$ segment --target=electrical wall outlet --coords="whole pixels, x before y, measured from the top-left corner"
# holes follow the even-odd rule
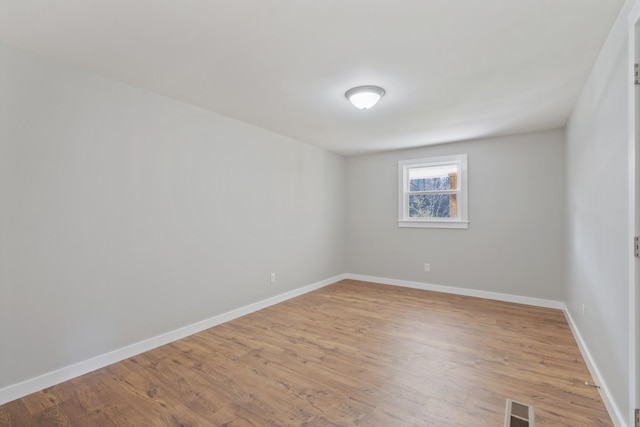
[[[431,270],[430,264],[428,263],[424,263],[424,271],[426,272],[430,272]]]
[[[276,283],[276,274],[277,273],[274,272],[270,273],[270,283]]]

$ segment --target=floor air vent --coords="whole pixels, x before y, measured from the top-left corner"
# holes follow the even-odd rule
[[[504,427],[535,427],[535,420],[534,411],[532,406],[527,405],[507,399],[506,404],[505,422]]]

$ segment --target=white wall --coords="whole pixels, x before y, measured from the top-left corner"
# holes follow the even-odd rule
[[[457,143],[347,158],[348,203],[347,216],[347,269],[349,273],[450,286],[561,301],[563,276],[564,136],[561,130]],[[401,228],[397,227],[397,161],[401,160],[464,153],[468,154],[469,200],[469,230]],[[426,262],[431,263],[431,273],[425,273],[422,266]]]
[[[630,385],[629,356],[628,264],[631,232],[628,228],[628,130],[627,123],[628,105],[627,90],[630,65],[627,56],[627,16],[632,2],[627,2],[614,26],[572,114],[566,129],[567,208],[566,231],[567,237],[565,302],[598,368],[620,414],[630,423],[629,390]],[[582,303],[586,305],[585,316],[581,314]]]
[[[626,15],[633,1],[627,1],[564,132],[559,130],[360,156],[347,159],[273,133],[207,111],[0,44],[0,389],[54,370],[218,314],[343,272],[565,301],[620,413],[629,415],[628,280],[627,178]],[[469,154],[469,230],[397,228],[397,160],[460,153]],[[275,270],[279,282],[270,286],[267,274]],[[423,262],[431,263],[432,273],[423,272]]]
[[[7,336],[10,319],[6,319],[3,314],[7,309],[5,283],[7,283],[7,278],[4,266],[7,264],[8,246],[2,243],[6,240],[8,227],[6,219],[8,198],[6,197],[9,179],[6,150],[7,131],[8,125],[7,121],[8,105],[8,92],[9,84],[6,73],[3,72],[4,54],[2,44],[0,44],[0,362],[1,366],[5,366],[4,361],[8,360],[10,349],[4,344],[8,338]],[[0,388],[2,388],[2,379],[5,375],[1,372],[4,368],[0,367]]]
[[[262,299],[344,273],[345,199],[345,159],[321,149],[170,99],[0,44],[0,91],[3,107],[0,152],[2,160],[0,267],[0,389],[10,385]],[[277,284],[269,285],[269,272],[277,272]]]

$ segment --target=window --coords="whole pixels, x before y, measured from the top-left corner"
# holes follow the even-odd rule
[[[468,228],[467,207],[467,154],[424,159],[399,161],[398,166],[399,196],[399,215],[398,226],[403,227],[461,228]]]

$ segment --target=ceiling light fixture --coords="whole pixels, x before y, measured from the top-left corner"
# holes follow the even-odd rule
[[[345,93],[345,96],[356,108],[364,110],[371,108],[376,104],[385,93],[385,91],[381,87],[368,85],[370,86],[361,86],[350,89]]]

